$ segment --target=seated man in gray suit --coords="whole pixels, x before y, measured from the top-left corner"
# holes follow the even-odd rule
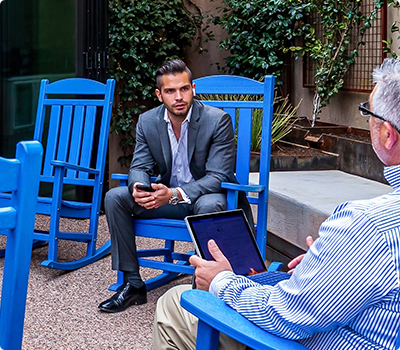
[[[174,60],[165,63],[156,73],[156,94],[162,105],[143,114],[139,118],[136,130],[136,146],[129,172],[128,187],[113,188],[106,194],[105,207],[112,243],[112,269],[125,272],[126,281],[116,294],[99,305],[100,310],[106,312],[120,312],[130,306],[146,303],[147,299],[145,284],[140,277],[132,218],[163,218],[182,219],[189,215],[226,210],[226,195],[221,186],[222,181],[237,182],[234,175],[235,153],[234,133],[230,116],[221,110],[207,106],[193,99],[195,85],[192,81],[192,75],[185,63],[179,60]],[[239,195],[239,206],[244,209],[250,223],[253,223],[249,204],[244,193]],[[156,168],[158,172],[158,181],[150,186],[156,191],[142,190],[138,188],[140,184],[150,185],[150,176],[155,175]]]

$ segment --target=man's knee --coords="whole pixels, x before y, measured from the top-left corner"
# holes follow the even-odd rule
[[[133,198],[130,193],[128,187],[124,186],[120,187],[116,187],[111,189],[106,193],[104,201],[104,205],[106,213],[114,210],[119,207],[122,207],[131,206],[130,201],[133,201]]]
[[[226,210],[227,206],[227,204],[226,195],[221,193],[216,193],[214,194],[210,194],[204,195],[198,198],[195,204],[194,209],[195,214],[210,213],[215,212],[222,211]]]
[[[170,289],[166,292],[158,299],[157,304],[156,310],[159,311],[163,311],[166,313],[170,314],[170,313],[174,314],[176,311],[176,309],[180,308],[180,302],[181,294],[185,291],[191,288],[191,286],[189,285],[183,284],[185,285],[179,285],[174,287]]]
[[[175,349],[195,349],[197,329],[197,318],[181,307],[180,304],[181,294],[186,290],[191,289],[191,285],[179,285],[169,290],[158,300],[155,314],[155,318],[153,326],[153,349],[161,350],[174,348]]]

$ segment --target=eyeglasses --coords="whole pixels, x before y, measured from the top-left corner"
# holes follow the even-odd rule
[[[358,108],[362,116],[372,116],[384,121],[388,122],[393,127],[400,133],[400,130],[389,121],[385,118],[372,112],[370,109],[370,106],[369,101],[368,101],[361,103]]]
[[[371,111],[370,108],[369,101],[368,101],[361,103],[358,108],[362,116],[373,116],[381,120],[386,121],[388,121],[387,120],[379,115],[376,114]]]

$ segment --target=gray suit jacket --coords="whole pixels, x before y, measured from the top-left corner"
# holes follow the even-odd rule
[[[182,190],[187,194],[193,203],[203,194],[225,192],[220,186],[221,182],[227,181],[237,183],[234,173],[235,161],[235,141],[231,117],[222,110],[205,105],[194,99],[192,114],[188,131],[188,158],[190,169],[195,181],[181,186]],[[128,185],[131,193],[135,182],[150,184],[149,176],[158,176],[157,182],[161,182],[168,187],[171,174],[172,160],[171,149],[166,122],[164,120],[165,107],[162,105],[140,115],[136,130],[136,146],[132,162],[130,167]],[[249,205],[243,193],[240,197],[240,207],[245,207],[247,213]]]

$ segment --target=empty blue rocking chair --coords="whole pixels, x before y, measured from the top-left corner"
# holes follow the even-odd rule
[[[51,189],[49,196],[39,195],[36,213],[50,215],[50,223],[48,231],[35,231],[33,239],[37,242],[48,242],[48,259],[41,264],[50,268],[66,270],[77,269],[95,261],[110,252],[111,247],[110,240],[98,248],[96,244],[105,165],[115,83],[114,79],[109,79],[106,84],[83,78],[70,78],[51,83],[47,80],[42,80],[39,95],[35,130],[33,139],[42,143],[44,150],[44,154],[42,172],[40,177],[41,189],[46,185]],[[86,256],[73,261],[58,261],[58,245],[61,240],[71,240],[86,244]],[[89,219],[89,227],[87,232],[66,232],[60,231],[60,217],[80,219]],[[67,201],[62,194],[66,186],[84,188],[90,194],[90,198],[85,201],[77,197]],[[0,198],[0,205],[9,198],[3,194]]]

